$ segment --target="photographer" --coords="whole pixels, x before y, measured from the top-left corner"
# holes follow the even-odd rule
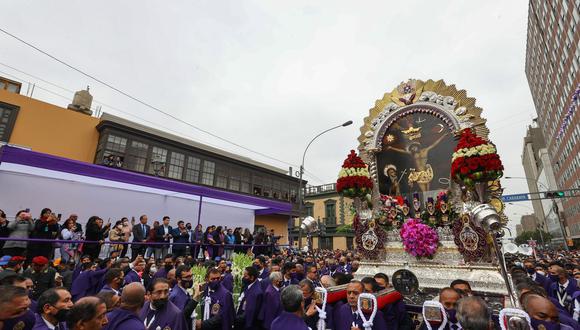
[[[31,215],[23,210],[22,210],[17,213],[14,221],[8,223],[7,227],[10,232],[9,238],[27,239],[34,228],[33,221]],[[3,255],[18,256],[26,256],[27,244],[29,244],[25,241],[12,241],[10,240],[5,243],[3,250]]]
[[[88,219],[86,230],[86,241],[98,241],[98,243],[85,243],[83,247],[83,253],[90,256],[94,260],[98,258],[100,253],[102,244],[103,244],[105,239],[108,235],[111,226],[110,222],[103,226],[103,220],[97,216],[93,216]]]
[[[61,232],[61,238],[64,240],[69,240],[74,241],[83,239],[82,232],[79,232],[76,222],[70,218],[65,221],[65,223]],[[71,260],[76,262],[80,256],[80,243],[63,243],[61,246],[61,257],[64,264]]]
[[[60,227],[58,223],[59,219],[49,208],[44,208],[41,212],[41,217],[34,222],[34,228],[31,237],[32,238],[47,240],[52,240],[56,239],[60,231]],[[48,259],[53,259],[54,251],[53,243],[37,242],[29,243],[28,254],[28,261],[37,256],[43,256]]]

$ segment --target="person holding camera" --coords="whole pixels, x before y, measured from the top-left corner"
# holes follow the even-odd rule
[[[48,242],[31,242],[28,247],[28,254],[27,258],[29,262],[36,256],[42,256],[50,260],[53,259],[54,253],[54,247],[53,243],[48,241],[56,239],[60,231],[60,227],[58,223],[59,217],[48,208],[42,209],[40,218],[34,221],[34,228],[30,237],[31,238],[46,240]]]
[[[14,221],[8,223],[7,227],[10,232],[8,238],[27,239],[34,228],[34,225],[32,217],[29,213],[23,210],[17,211],[17,213]],[[10,240],[5,243],[3,250],[3,255],[18,256],[26,256],[28,242],[24,241],[14,241]]]
[[[81,247],[79,243],[74,243],[64,243],[60,246],[62,262],[66,263],[70,260],[77,262],[80,256]],[[70,218],[66,220],[60,235],[63,240],[77,241],[83,239],[82,235],[82,231],[80,232],[76,229],[78,229],[76,222]]]

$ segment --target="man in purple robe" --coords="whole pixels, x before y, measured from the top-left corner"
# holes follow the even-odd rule
[[[72,284],[71,291],[73,301],[76,301],[83,297],[92,295],[96,294],[101,287],[100,284],[104,276],[108,270],[107,268],[102,269],[98,271],[96,264],[90,262],[83,265],[83,271],[78,277]]]
[[[104,278],[105,280],[105,284],[101,290],[101,291],[112,291],[115,295],[120,296],[121,294],[122,285],[124,284],[124,273],[121,269],[117,268],[112,268],[107,271]]]
[[[312,329],[316,329],[318,322],[320,318],[320,314],[314,305],[317,303],[314,299],[315,287],[312,281],[308,279],[300,281],[299,286],[302,291],[304,300],[305,312],[304,319],[307,325]],[[324,311],[325,319],[325,329],[333,329],[333,310],[331,305],[327,304]],[[322,308],[322,303],[320,300],[318,303],[318,307]]]
[[[167,254],[164,258],[164,267],[160,268],[154,275],[152,279],[153,280],[157,279],[158,278],[167,278],[168,273],[174,268],[174,264],[173,255],[171,254]]]
[[[145,288],[141,283],[135,282],[125,286],[121,296],[121,300],[120,307],[107,314],[108,323],[104,329],[105,330],[145,330],[145,326],[139,317],[139,314],[145,302]]]
[[[83,255],[80,259],[80,261],[74,268],[72,276],[72,281],[74,282],[78,276],[82,273],[83,269],[82,267],[83,265],[92,261],[90,256],[88,255]]]
[[[338,330],[350,330],[357,325],[359,329],[364,329],[362,316],[358,312],[357,308],[359,295],[364,291],[363,284],[359,281],[351,281],[347,286],[347,304],[342,305],[336,315],[337,319],[334,320],[334,325],[333,329]],[[372,330],[387,329],[383,314],[381,311],[378,310],[373,320]],[[370,313],[365,315],[365,319],[370,317]]]
[[[34,326],[35,320],[34,314],[28,309],[30,305],[30,299],[27,290],[21,287],[9,285],[2,285],[0,288],[1,295],[0,296],[0,326],[4,329],[17,329],[30,330]]]
[[[58,287],[56,288],[52,288],[43,292],[39,298],[38,301],[37,311],[35,324],[33,330],[50,330],[55,329],[62,330],[66,330],[66,320],[69,312],[73,305],[71,294],[64,288]]]
[[[169,296],[169,301],[173,303],[179,310],[183,310],[188,303],[190,302],[191,298],[187,290],[192,287],[193,283],[192,278],[192,272],[190,267],[182,265],[177,268],[176,273],[177,285],[174,287]]]
[[[271,325],[274,319],[279,316],[282,312],[282,306],[280,300],[280,288],[282,284],[282,274],[279,272],[271,272],[269,278],[269,284],[264,293],[262,308],[260,312],[259,318],[262,322],[262,327],[265,329],[271,329]]]
[[[246,267],[244,271],[242,281],[246,289],[243,291],[238,300],[239,303],[234,328],[237,329],[259,329],[261,325],[258,318],[262,305],[263,294],[258,277],[258,270],[254,267]]]
[[[253,263],[254,267],[258,270],[258,278],[261,280],[268,279],[270,273],[266,266],[266,260],[264,256],[262,255],[258,255],[260,256],[257,256]]]
[[[142,274],[145,268],[146,264],[146,263],[142,258],[138,258],[133,262],[133,267],[129,270],[125,276],[124,280],[125,284],[136,282],[142,283],[142,279],[140,274]]]
[[[154,330],[159,328],[163,329],[180,330],[187,330],[188,328],[182,311],[168,299],[169,295],[169,281],[163,278],[158,278],[153,281],[150,292],[150,301],[146,302],[140,312],[140,318],[144,323],[147,330]]]
[[[200,327],[204,330],[230,330],[233,325],[235,311],[234,307],[232,294],[225,289],[220,283],[221,273],[216,269],[214,268],[209,270],[207,276],[206,274],[207,287],[204,291],[204,297],[201,302],[202,306],[202,320],[196,320],[196,327]]]
[[[232,273],[231,275],[231,270],[228,271],[228,266],[226,261],[222,259],[223,260],[220,260],[218,264],[218,268],[222,274],[222,279],[221,281],[223,286],[231,293],[233,293],[234,283],[234,279]]]
[[[281,295],[281,303],[283,310],[281,314],[273,320],[270,328],[278,330],[309,330],[309,329],[303,319],[304,303],[302,291],[300,289],[297,285],[290,285],[282,290]]]
[[[569,310],[572,303],[573,303],[572,298],[575,292],[579,290],[577,282],[574,278],[569,277],[565,269],[560,266],[556,265],[549,266],[549,276],[552,281],[550,288],[548,292],[548,296],[555,299],[556,303],[556,308],[564,310]]]
[[[337,272],[346,274],[350,274],[351,272],[351,266],[348,262],[347,258],[344,256],[342,256],[341,258],[340,256],[338,268],[336,270]]]
[[[296,272],[296,264],[293,262],[286,262],[284,265],[282,273],[283,273],[283,287],[286,287],[290,285],[297,284],[299,283]]]

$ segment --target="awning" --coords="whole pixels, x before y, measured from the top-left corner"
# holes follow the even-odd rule
[[[80,219],[84,220],[90,216],[97,215],[105,219],[117,220],[124,216],[137,218],[142,214],[147,214],[150,219],[160,220],[163,215],[170,215],[173,226],[178,219],[196,224],[200,199],[202,203],[201,223],[205,225],[211,224],[253,228],[254,214],[289,213],[292,208],[290,203],[266,199],[142,174],[63,158],[10,146],[3,146],[0,150],[0,207],[11,217],[19,210],[29,208],[36,218],[43,207],[48,207],[65,218],[72,213],[78,214]]]

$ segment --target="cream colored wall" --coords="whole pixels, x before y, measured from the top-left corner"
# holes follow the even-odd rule
[[[99,134],[96,128],[100,119],[63,108],[18,94],[0,90],[0,101],[6,103],[20,107],[9,142],[11,144],[27,147],[35,151],[86,162],[93,163]]]
[[[340,237],[333,237],[333,249],[338,249],[345,250],[347,249],[346,238],[347,237],[342,236]]]

